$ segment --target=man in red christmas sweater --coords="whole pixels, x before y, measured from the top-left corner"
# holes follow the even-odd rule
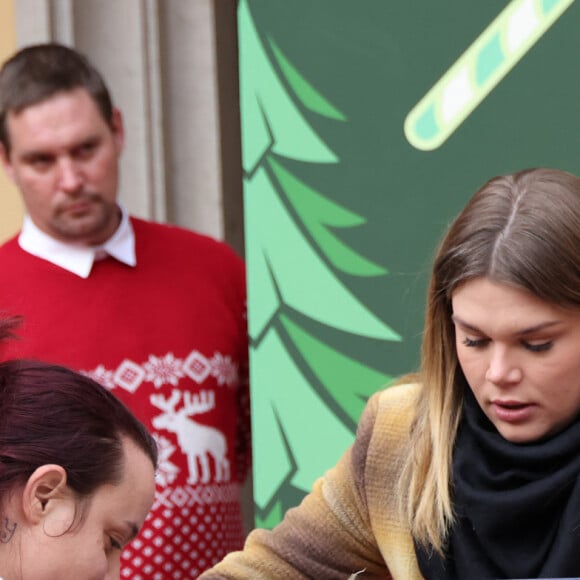
[[[138,538],[128,545],[122,555],[121,578],[156,580],[194,578],[233,549],[239,549],[244,541],[239,490],[248,470],[250,453],[247,349],[244,264],[226,244],[180,228],[152,223],[132,217],[117,203],[119,161],[124,139],[123,122],[99,73],[82,55],[64,46],[49,44],[23,48],[6,63],[0,73],[0,155],[6,171],[22,194],[27,214],[20,234],[0,247],[0,312],[24,316],[19,339],[7,345],[2,357],[32,357],[68,365],[98,380],[122,400],[148,425],[160,445],[156,502]],[[120,536],[103,520],[103,537]]]

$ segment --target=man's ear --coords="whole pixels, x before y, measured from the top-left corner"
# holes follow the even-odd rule
[[[120,154],[124,147],[125,138],[125,134],[123,118],[121,111],[116,107],[114,107],[112,112],[111,121],[110,125],[112,130],[116,145],[118,154]]]
[[[7,151],[4,144],[0,143],[0,160],[3,166],[6,173],[10,179],[14,181],[13,168]]]
[[[75,495],[67,485],[67,477],[65,469],[61,465],[47,464],[36,469],[27,480],[22,495],[22,510],[27,521],[32,525],[41,524],[48,535],[54,536],[63,535],[73,524],[76,511],[76,502]]]

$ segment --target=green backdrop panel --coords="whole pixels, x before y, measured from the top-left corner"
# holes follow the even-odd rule
[[[358,419],[368,397],[396,376],[417,369],[427,279],[435,247],[447,224],[471,195],[490,176],[532,166],[553,166],[580,174],[580,76],[575,74],[579,53],[580,8],[571,0],[527,0],[472,2],[457,0],[399,2],[336,0],[240,0],[239,10],[240,89],[251,364],[255,502],[258,525],[271,526],[309,490],[314,480],[335,463],[353,439]]]

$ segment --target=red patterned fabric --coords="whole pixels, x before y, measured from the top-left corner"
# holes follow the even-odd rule
[[[124,551],[121,577],[133,580],[158,580],[194,578],[230,551],[241,547],[243,540],[239,485],[245,479],[250,463],[250,446],[245,277],[243,261],[225,244],[189,231],[132,218],[136,241],[137,266],[133,268],[110,258],[95,262],[90,276],[86,280],[21,250],[15,237],[0,248],[0,312],[25,316],[19,339],[3,345],[2,358],[31,357],[67,365],[90,375],[128,404],[157,438],[160,454],[155,504],[138,538]]]

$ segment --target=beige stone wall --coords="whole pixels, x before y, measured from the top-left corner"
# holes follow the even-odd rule
[[[18,192],[2,170],[0,173],[0,243],[4,241],[14,234],[19,228],[21,223],[23,212],[23,207]],[[2,0],[0,3],[0,62],[3,62],[14,50],[16,46],[15,29],[14,0]]]

